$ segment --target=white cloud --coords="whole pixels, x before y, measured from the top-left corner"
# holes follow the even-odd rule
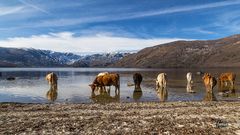
[[[183,31],[190,32],[198,33],[199,35],[199,33],[202,34],[216,34],[218,33],[208,30],[205,29],[200,27],[195,27],[193,28],[188,28],[182,29]]]
[[[147,17],[161,15],[177,13],[193,11],[198,10],[227,6],[240,4],[240,1],[238,0],[230,0],[228,1],[218,2],[205,4],[199,5],[184,6],[176,7],[165,9],[154,10],[137,12],[131,12],[126,14],[125,12],[123,13],[119,13],[117,16],[112,14],[113,13],[109,11],[110,14],[98,15],[89,16],[89,14],[87,14],[84,16],[77,18],[69,18],[53,19],[45,20],[41,22],[37,22],[36,24],[32,24],[32,27],[46,27],[53,26],[51,27],[67,26],[71,25],[84,24],[98,22],[118,21],[119,20],[127,20],[131,19]]]
[[[216,21],[213,22],[213,26],[219,28],[223,29],[223,30],[232,32],[237,33],[239,33],[240,29],[240,11],[238,10],[233,10],[235,11],[226,12],[218,15]]]
[[[174,41],[179,40],[184,40],[186,39],[174,38],[164,38],[142,39],[136,38],[118,37],[108,36],[99,34],[92,36],[74,36],[74,33],[68,32],[63,32],[59,33],[50,33],[46,35],[36,35],[29,37],[19,37],[9,38],[5,40],[0,41],[0,46],[3,47],[31,48],[51,50],[63,52],[106,52],[120,50],[136,50],[155,45]]]
[[[44,9],[39,7],[35,5],[30,3],[23,0],[18,0],[25,5],[33,8],[34,9],[47,14],[51,14],[46,10],[44,10]]]
[[[178,7],[171,8],[163,10],[162,9],[160,10],[148,11],[130,14],[126,17],[126,19],[137,18],[151,16],[167,14],[177,13],[191,11],[205,9],[211,8],[215,8],[220,7],[233,5],[240,4],[240,1],[238,0],[228,0],[230,1],[218,2],[205,4],[199,5],[188,6]]]
[[[24,7],[22,6],[15,6],[13,7],[0,7],[0,16],[2,16],[12,14],[18,13],[24,9]]]

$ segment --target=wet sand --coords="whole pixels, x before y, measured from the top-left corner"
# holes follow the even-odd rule
[[[0,103],[0,134],[167,134],[221,134],[225,135],[240,134],[240,101],[230,102],[219,101],[217,102],[170,102],[160,103],[156,102],[134,103],[121,103],[99,104],[31,104],[9,103]]]

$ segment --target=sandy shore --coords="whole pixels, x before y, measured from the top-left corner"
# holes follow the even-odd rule
[[[240,102],[178,102],[156,103],[149,102],[147,103],[122,103],[100,104],[24,104],[4,103],[0,104],[0,134],[223,134],[225,135],[240,134]]]

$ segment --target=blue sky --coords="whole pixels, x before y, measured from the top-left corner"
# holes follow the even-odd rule
[[[0,0],[0,47],[21,47],[41,49],[48,49],[56,51],[69,52],[102,52],[120,50],[137,50],[146,47],[173,41],[178,40],[211,39],[215,39],[240,33],[240,0],[56,0]]]

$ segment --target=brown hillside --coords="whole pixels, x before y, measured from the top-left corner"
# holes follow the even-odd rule
[[[224,38],[215,40],[211,40],[201,41],[200,40],[194,41],[177,41],[165,44],[155,46],[146,48],[141,50],[137,53],[129,55],[125,57],[116,63],[111,66],[114,67],[128,67],[151,68],[168,68],[201,67],[240,67],[240,35],[236,35]]]

